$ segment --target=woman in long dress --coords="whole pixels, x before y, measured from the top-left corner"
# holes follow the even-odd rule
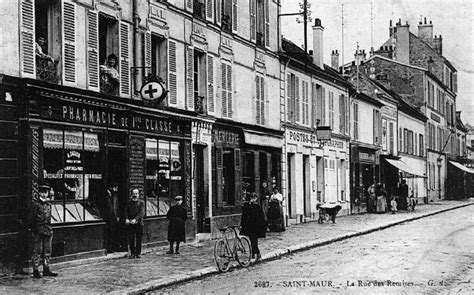
[[[283,231],[285,230],[284,225],[283,213],[282,206],[283,196],[279,192],[277,188],[276,187],[273,189],[273,193],[270,198],[268,213],[268,223],[270,231],[277,231],[275,232]]]
[[[376,185],[375,192],[377,200],[376,212],[379,213],[385,213],[387,208],[386,193],[386,192],[382,184],[380,183],[379,183]]]

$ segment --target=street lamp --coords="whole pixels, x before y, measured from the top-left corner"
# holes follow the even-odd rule
[[[440,155],[437,159],[438,173],[438,189],[439,193],[438,195],[438,199],[441,199],[441,168],[443,160]]]

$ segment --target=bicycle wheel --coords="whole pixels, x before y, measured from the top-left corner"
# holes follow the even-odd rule
[[[230,263],[231,257],[230,250],[228,246],[224,241],[225,240],[218,240],[215,245],[214,250],[214,256],[216,264],[218,268],[221,272],[227,272],[230,267]]]
[[[250,261],[252,256],[251,245],[251,244],[248,238],[244,236],[240,236],[240,237],[236,239],[236,259],[239,264],[243,267],[246,267],[250,265]]]

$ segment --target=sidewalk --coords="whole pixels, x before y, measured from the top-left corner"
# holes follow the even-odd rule
[[[84,263],[52,265],[52,269],[61,273],[58,277],[52,278],[34,279],[30,276],[18,275],[0,278],[0,293],[100,293],[111,292],[119,294],[128,293],[138,293],[213,274],[218,272],[213,259],[213,248],[215,241],[206,241],[197,243],[189,243],[182,246],[180,255],[165,255],[166,247],[154,248],[152,252],[145,253],[141,259],[130,259],[114,255],[115,259],[94,259],[88,260]],[[395,214],[364,214],[338,217],[335,224],[328,223],[320,224],[313,222],[290,226],[284,233],[268,233],[267,238],[259,240],[260,248],[262,252],[262,263],[291,253],[379,230],[411,220],[417,219],[457,208],[474,204],[474,199],[464,201],[441,201],[427,205],[419,205],[414,212],[399,212]]]

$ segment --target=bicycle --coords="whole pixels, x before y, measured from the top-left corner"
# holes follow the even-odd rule
[[[223,237],[219,239],[216,243],[214,247],[214,258],[219,271],[224,272],[229,271],[231,259],[237,261],[240,266],[245,267],[249,267],[252,254],[250,240],[244,236],[240,236],[237,232],[236,228],[241,228],[238,226],[230,226],[219,229],[222,233]],[[226,233],[230,227],[233,231],[235,236],[234,240],[233,247],[230,246]]]

